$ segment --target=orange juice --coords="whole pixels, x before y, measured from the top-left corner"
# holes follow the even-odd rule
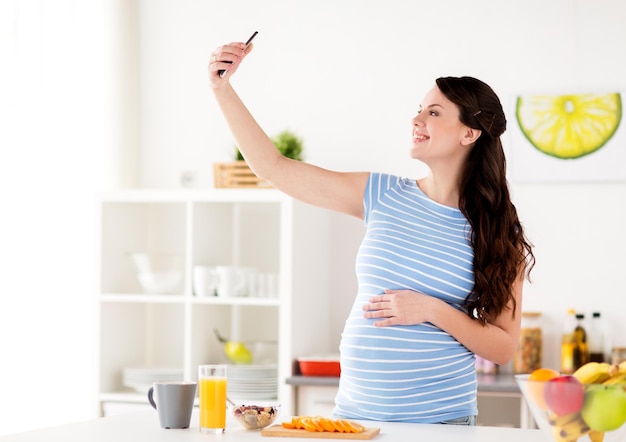
[[[227,381],[225,377],[212,377],[208,378],[199,378],[199,400],[200,426],[201,430],[205,428],[208,429],[224,429],[226,422],[226,397]]]

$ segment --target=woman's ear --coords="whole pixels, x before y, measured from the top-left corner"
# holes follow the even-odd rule
[[[461,141],[462,145],[471,145],[476,142],[476,141],[480,136],[482,133],[482,131],[478,129],[474,129],[469,127],[467,127],[464,135]]]

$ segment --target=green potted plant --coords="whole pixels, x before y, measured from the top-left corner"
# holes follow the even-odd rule
[[[250,187],[255,188],[268,187],[269,183],[260,179],[250,170],[237,146],[235,146],[234,163],[215,163],[214,170],[215,187]],[[281,154],[285,157],[300,161],[303,161],[303,141],[299,136],[288,130],[284,130],[274,137],[271,140]]]
[[[281,154],[285,157],[300,161],[303,161],[303,141],[298,135],[288,130],[284,130],[274,137],[271,140]],[[243,161],[244,159],[239,149],[235,145],[235,161]]]

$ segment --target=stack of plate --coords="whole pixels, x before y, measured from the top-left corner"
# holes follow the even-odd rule
[[[229,397],[234,400],[276,400],[278,396],[278,374],[276,365],[253,365],[231,365],[227,366],[228,392]]]
[[[155,381],[182,381],[184,377],[183,370],[182,368],[169,368],[147,367],[128,367],[123,369],[123,385],[132,388],[141,393],[146,393]]]

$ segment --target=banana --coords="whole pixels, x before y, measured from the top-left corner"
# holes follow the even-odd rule
[[[610,370],[611,376],[607,379],[602,382],[603,384],[607,385],[626,384],[626,360],[618,365],[612,365]]]
[[[582,418],[580,412],[571,413],[566,415],[559,416],[551,413],[548,417],[549,424],[554,427],[563,427]]]
[[[553,433],[554,439],[556,442],[576,442],[577,439],[566,439],[560,436],[560,432],[556,429],[553,429]]]
[[[568,415],[556,417],[549,417],[550,424],[553,426],[553,432],[555,439],[559,442],[573,442],[578,440],[582,436],[590,432],[590,428],[586,424],[579,413],[573,413]]]
[[[626,386],[626,373],[623,374],[614,376],[610,378],[603,382],[603,385],[612,385],[625,384]]]
[[[582,384],[601,383],[611,378],[613,367],[611,364],[603,362],[602,363],[596,362],[589,362],[577,369],[573,374]]]
[[[604,436],[604,432],[597,431],[593,430],[591,430],[588,435],[591,441],[592,442],[603,442]]]

